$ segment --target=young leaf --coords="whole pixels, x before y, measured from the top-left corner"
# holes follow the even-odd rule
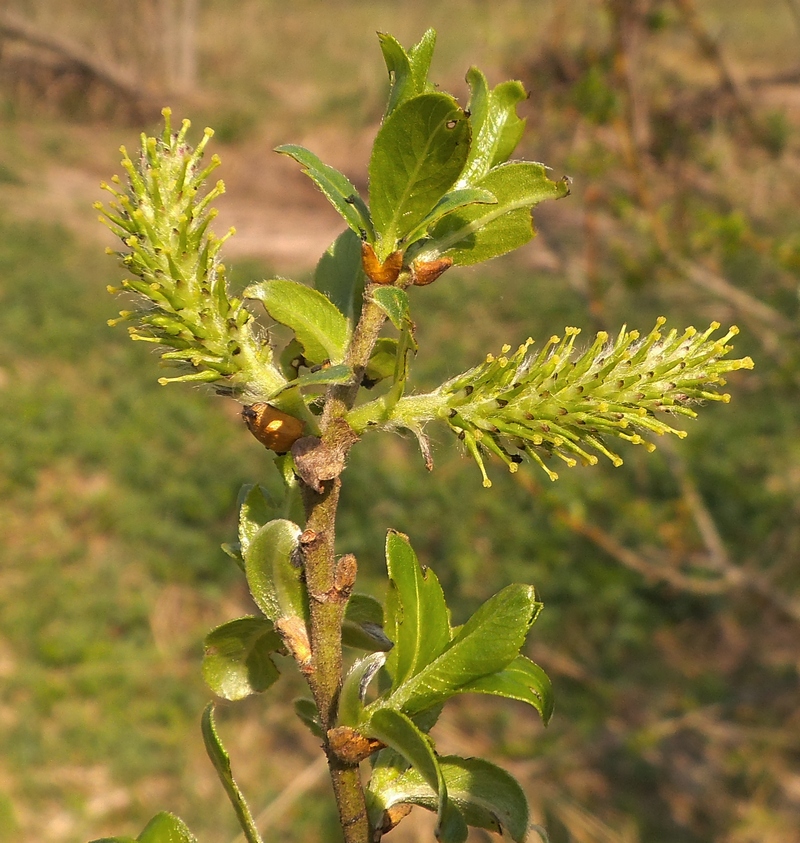
[[[439,758],[439,763],[447,788],[449,798],[456,804],[468,824],[501,834],[506,830],[516,843],[523,843],[528,832],[529,810],[525,795],[517,781],[504,770],[482,759],[445,756]],[[398,804],[415,804],[430,810],[438,810],[438,796],[418,770],[411,768],[392,778],[380,776],[370,780],[368,790],[371,812],[379,808],[384,811]]]
[[[345,317],[351,331],[357,321],[362,308],[365,279],[362,267],[361,238],[350,229],[346,229],[323,254],[317,265],[313,285],[330,300]]]
[[[492,205],[471,205],[446,217],[429,231],[431,239],[416,257],[420,260],[430,261],[446,254],[458,265],[470,265],[504,254],[525,244],[535,235],[530,210],[543,200],[565,197],[570,191],[566,180],[554,182],[548,178],[544,165],[527,162],[512,162],[495,167],[473,185],[491,192],[498,201]]]
[[[232,774],[229,755],[223,746],[217,732],[214,717],[214,704],[210,703],[204,711],[201,722],[201,728],[207,753],[218,774],[220,780],[233,807],[248,843],[262,843],[262,839],[257,830],[249,807]]]
[[[363,710],[366,691],[371,681],[385,662],[387,656],[382,652],[377,652],[356,661],[344,678],[339,698],[339,703],[337,724],[355,727],[358,723]]]
[[[390,583],[385,605],[385,632],[394,645],[388,656],[386,667],[395,688],[416,674],[441,654],[450,641],[449,614],[441,587],[433,569],[421,567],[406,535],[390,530],[386,542],[386,557]]]
[[[369,166],[370,184],[370,201],[377,238],[376,251],[381,262],[396,249],[398,242],[415,229],[453,185],[461,173],[469,151],[470,128],[468,119],[456,101],[447,94],[435,93],[416,96],[400,105],[387,117],[376,137]]]
[[[381,741],[401,755],[413,766],[436,795],[437,802],[438,824],[436,831],[437,838],[444,843],[462,843],[467,839],[468,831],[464,819],[458,809],[448,798],[447,786],[437,757],[428,739],[414,724],[409,718],[399,711],[384,708],[375,712],[364,727],[365,735]]]
[[[485,602],[458,631],[446,649],[433,661],[398,687],[387,697],[379,698],[367,708],[391,707],[412,715],[443,702],[477,679],[502,670],[516,658],[530,627],[541,609],[532,586],[512,584]]]
[[[467,80],[472,90],[468,108],[472,125],[472,143],[468,160],[458,182],[458,187],[467,187],[475,184],[494,167],[508,160],[524,133],[525,121],[517,117],[516,106],[527,98],[527,93],[519,81],[508,81],[501,83],[489,92],[485,76],[474,66],[467,74]]]
[[[150,821],[137,839],[138,843],[197,843],[196,839],[182,820],[172,814],[165,812],[160,812]]]
[[[489,192],[482,189],[470,187],[451,191],[442,198],[411,233],[404,238],[405,244],[412,244],[425,236],[430,228],[447,215],[472,204],[497,204],[497,199]]]
[[[379,651],[385,652],[391,649],[393,645],[384,632],[383,625],[383,608],[379,601],[369,596],[360,594],[352,594],[346,607],[345,616],[342,627],[342,640],[344,645],[368,650],[372,652]]]
[[[279,678],[279,673],[270,655],[283,647],[282,640],[268,619],[256,617],[244,617],[226,623],[214,629],[205,638],[202,671],[205,682],[214,693],[225,699],[234,701],[265,690]]]
[[[407,52],[394,37],[386,33],[378,33],[379,42],[391,81],[391,88],[385,114],[386,117],[399,105],[412,97],[425,92],[427,85],[427,79],[436,38],[435,30],[429,29],[425,33],[419,43]]]
[[[380,337],[376,343],[366,368],[363,382],[365,386],[370,387],[394,374],[398,348],[398,342],[396,338]]]
[[[477,679],[460,689],[460,693],[480,693],[500,696],[525,702],[533,706],[540,714],[545,725],[549,722],[553,712],[554,702],[551,682],[544,671],[537,665],[522,655],[518,655],[504,670]]]
[[[353,370],[348,366],[344,364],[338,364],[319,369],[319,370],[307,373],[288,383],[284,389],[295,388],[303,389],[304,387],[324,385],[333,383],[342,384],[350,382],[353,378]]]
[[[372,241],[374,233],[368,208],[352,183],[339,171],[323,162],[312,152],[298,145],[287,144],[277,147],[275,151],[290,156],[303,166],[303,172],[310,177],[344,219],[352,230],[358,235],[365,231]]]
[[[296,562],[299,545],[300,528],[292,522],[284,519],[278,519],[268,523],[256,533],[244,555],[247,582],[255,602],[267,618],[274,621],[282,617],[296,617],[308,619],[308,599],[301,568]]]
[[[260,300],[271,317],[276,321],[292,329],[303,348],[303,354],[307,361],[314,364],[320,364],[329,360],[334,363],[342,362],[349,337],[349,330],[346,318],[327,297],[318,291],[299,283],[284,279],[275,279],[250,285],[244,292],[245,298]]]
[[[255,533],[263,526],[279,514],[279,507],[268,492],[260,485],[244,485],[239,494],[239,525],[238,529],[239,541],[242,554],[246,551]]]
[[[399,330],[403,327],[404,323],[409,320],[410,316],[409,300],[406,292],[396,287],[386,285],[377,287],[372,292],[372,299],[387,315],[394,326]]]

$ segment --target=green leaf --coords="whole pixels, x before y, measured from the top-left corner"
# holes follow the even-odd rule
[[[243,486],[239,494],[239,521],[238,530],[240,549],[242,555],[246,551],[253,537],[259,529],[279,514],[279,507],[267,490],[259,485],[248,485]]]
[[[497,200],[494,195],[485,190],[477,188],[464,188],[449,192],[437,203],[431,211],[405,239],[406,244],[411,244],[425,236],[430,228],[447,215],[472,204],[496,204]]]
[[[409,59],[414,80],[416,93],[424,93],[433,87],[428,81],[428,76],[436,41],[436,31],[430,27],[423,35],[419,42],[408,51]]]
[[[399,241],[415,229],[453,185],[461,173],[469,151],[470,126],[467,117],[456,101],[447,94],[435,93],[416,96],[400,105],[386,118],[375,139],[369,168],[370,184],[370,201],[378,242],[376,251],[381,262],[394,251]]]
[[[382,337],[377,340],[367,365],[364,380],[366,386],[372,386],[394,374],[398,348],[398,339]]]
[[[525,120],[520,119],[516,112],[516,106],[527,98],[527,92],[519,81],[507,81],[497,85],[490,94],[484,75],[474,66],[467,74],[467,80],[472,91],[468,108],[472,125],[472,143],[468,160],[458,182],[459,187],[474,185],[494,167],[507,161],[520,141],[525,129]]]
[[[393,645],[383,631],[383,608],[379,601],[367,595],[352,594],[348,602],[342,627],[342,640],[344,645],[368,650],[372,652],[379,651],[385,652],[391,649]]]
[[[312,364],[320,364],[329,360],[334,363],[342,362],[350,333],[346,318],[324,294],[300,283],[284,279],[274,279],[250,285],[244,292],[244,298],[260,300],[271,317],[276,321],[292,329],[303,348],[304,357]]]
[[[434,260],[446,253],[457,265],[470,265],[504,254],[528,242],[535,234],[530,210],[537,204],[547,199],[561,198],[569,193],[567,180],[554,182],[548,178],[544,165],[527,162],[511,162],[496,167],[473,185],[489,191],[498,199],[496,205],[472,205],[447,216],[430,231],[431,239],[417,256],[418,260]]]
[[[308,618],[308,599],[301,566],[297,562],[300,528],[292,522],[284,519],[277,519],[268,523],[256,533],[244,555],[247,582],[255,602],[267,618],[274,621],[281,617],[293,617]]]
[[[331,245],[322,256],[316,267],[314,282],[315,287],[331,301],[345,317],[351,331],[357,321],[362,308],[365,277],[362,267],[361,238],[350,229],[346,229]]]
[[[207,753],[218,774],[220,780],[233,807],[248,843],[262,843],[262,839],[257,830],[249,807],[238,785],[233,777],[229,756],[222,744],[217,731],[214,716],[214,704],[210,703],[204,711],[201,722],[201,728]]]
[[[352,183],[339,171],[321,161],[315,154],[301,146],[288,144],[276,148],[276,152],[290,156],[303,166],[303,172],[311,178],[356,234],[366,232],[370,239],[374,239],[374,233],[368,208]]]
[[[388,709],[383,709],[375,712],[364,727],[366,735],[381,741],[405,758],[435,793],[437,801],[438,825],[435,836],[443,843],[462,843],[467,839],[468,831],[464,819],[458,809],[448,798],[447,786],[437,757],[428,738],[419,730],[409,718],[399,711]]]
[[[379,698],[367,708],[389,706],[413,715],[445,701],[467,685],[482,677],[502,670],[516,658],[528,632],[541,609],[532,586],[513,584],[487,600],[457,632],[448,646],[441,655],[393,691],[388,697]]]
[[[517,781],[507,772],[483,759],[445,756],[438,759],[447,788],[449,798],[456,804],[468,824],[501,834],[506,830],[517,843],[524,841],[528,832],[529,810],[525,795]],[[371,814],[387,810],[395,805],[404,803],[418,805],[430,810],[438,810],[438,796],[418,770],[412,768],[392,778],[379,777],[374,786],[372,779],[367,787]]]
[[[372,292],[372,300],[385,312],[392,323],[399,331],[410,318],[410,307],[407,292],[396,287],[386,285],[376,287]]]
[[[304,698],[300,698],[294,701],[295,712],[299,718],[309,729],[314,736],[324,740],[324,734],[321,725],[316,705],[312,699]]]
[[[214,693],[225,699],[234,701],[265,690],[279,678],[279,673],[270,655],[283,648],[282,638],[274,630],[271,621],[257,617],[244,617],[226,623],[212,630],[205,638],[202,671],[205,682]]]
[[[385,632],[394,645],[388,657],[386,667],[395,688],[418,673],[440,655],[450,642],[449,614],[441,587],[433,569],[421,567],[406,535],[390,530],[386,542],[386,558],[390,583],[385,605]]]
[[[367,689],[371,681],[385,662],[387,656],[382,652],[377,652],[356,661],[347,673],[344,678],[339,698],[339,704],[337,721],[338,725],[357,726],[364,708],[364,700]]]
[[[386,33],[378,33],[379,42],[391,81],[391,88],[385,114],[386,117],[399,105],[412,97],[425,92],[427,85],[427,79],[436,38],[435,30],[429,29],[425,33],[419,43],[407,52],[394,37]]]
[[[554,701],[551,683],[544,670],[521,654],[502,671],[477,679],[460,689],[460,693],[479,693],[500,696],[525,702],[533,706],[540,714],[544,723],[548,723],[553,713]]]
[[[322,368],[316,371],[307,373],[286,384],[284,389],[297,388],[330,384],[343,384],[352,381],[353,377],[353,370],[348,366],[344,364],[338,364]]]
[[[196,839],[181,819],[171,813],[161,812],[150,821],[137,839],[138,843],[197,843]]]

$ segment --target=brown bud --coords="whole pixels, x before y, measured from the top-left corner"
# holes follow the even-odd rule
[[[392,252],[382,264],[378,258],[372,246],[363,240],[361,245],[362,257],[362,266],[366,275],[375,284],[393,284],[397,279],[401,270],[403,261],[403,253],[399,251]]]
[[[256,403],[244,407],[241,414],[248,428],[255,438],[267,448],[279,454],[288,452],[295,441],[303,435],[305,425],[302,421],[275,408],[265,403]]]
[[[356,765],[374,752],[386,746],[375,739],[366,738],[354,729],[347,726],[340,726],[328,731],[327,735],[329,748],[338,759],[349,765]]]
[[[433,282],[442,274],[453,265],[453,260],[447,256],[433,261],[414,261],[411,268],[412,272],[412,283],[417,286],[424,286]]]
[[[352,554],[347,554],[338,560],[335,572],[334,581],[334,586],[336,591],[343,595],[349,595],[355,583],[357,572],[357,562],[356,557]]]

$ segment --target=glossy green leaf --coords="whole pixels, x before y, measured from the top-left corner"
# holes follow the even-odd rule
[[[393,376],[395,369],[398,347],[398,342],[395,338],[381,337],[376,343],[365,371],[364,381],[366,386],[371,386],[389,377]]]
[[[404,757],[436,794],[438,819],[437,836],[442,843],[463,843],[467,838],[468,830],[463,817],[456,806],[448,798],[447,786],[437,757],[429,740],[408,717],[398,710],[384,709],[375,712],[364,727],[366,735],[381,741]]]
[[[504,770],[482,759],[445,756],[439,758],[439,763],[447,788],[449,798],[456,804],[468,824],[501,834],[505,831],[518,843],[526,839],[529,821],[529,811],[525,794],[515,779]],[[438,809],[438,796],[418,770],[412,768],[391,778],[383,776],[376,777],[367,785],[372,817],[379,810],[385,811],[397,804],[415,804],[434,811]]]
[[[353,727],[357,725],[363,712],[365,695],[370,683],[386,660],[386,655],[382,652],[377,652],[356,661],[344,677],[339,697],[338,724]]]
[[[390,706],[411,715],[443,702],[477,679],[502,670],[516,658],[530,627],[541,609],[532,586],[513,584],[487,600],[459,630],[441,655],[393,691],[389,696],[375,701],[371,706]],[[387,621],[390,614],[387,605]]]
[[[525,120],[518,118],[516,106],[527,98],[527,93],[519,81],[507,81],[499,84],[490,92],[485,78],[479,69],[472,67],[466,76],[472,91],[468,107],[473,130],[469,157],[458,183],[459,188],[474,185],[496,165],[506,162],[520,141],[525,130]]]
[[[214,693],[227,700],[238,700],[267,689],[279,678],[279,673],[270,655],[283,648],[282,640],[268,619],[256,617],[244,617],[226,623],[212,630],[205,638],[202,671],[205,682]]]
[[[291,328],[303,348],[303,355],[309,363],[318,364],[328,361],[338,363],[343,360],[350,332],[346,318],[324,294],[300,283],[284,279],[274,279],[250,285],[244,292],[244,298],[260,300],[271,317],[276,321]]]
[[[362,266],[361,237],[350,229],[346,229],[324,253],[317,264],[313,285],[330,300],[345,317],[351,331],[358,319],[362,308],[365,277]]]
[[[484,261],[506,253],[528,242],[535,234],[530,210],[541,201],[564,197],[570,192],[566,179],[555,182],[548,179],[544,165],[527,162],[511,162],[494,168],[473,186],[489,190],[498,200],[496,205],[472,205],[447,216],[430,231],[431,240],[416,257],[422,260],[433,260],[445,254],[452,258],[455,264],[468,265]]]
[[[243,555],[257,531],[280,513],[279,507],[267,490],[261,486],[248,484],[243,486],[239,494],[239,521],[238,530],[240,549]]]
[[[525,702],[533,706],[540,714],[546,725],[553,714],[554,701],[551,683],[544,670],[521,654],[501,671],[478,679],[459,689],[461,693],[480,693],[500,696]]]
[[[385,634],[383,627],[383,608],[379,601],[370,596],[358,594],[352,594],[346,607],[345,616],[342,627],[342,640],[345,645],[375,652],[379,651],[386,652],[392,648],[392,643]]]
[[[222,744],[217,731],[214,716],[214,704],[210,703],[204,711],[201,721],[201,729],[207,753],[215,768],[228,797],[233,807],[248,843],[262,843],[262,839],[257,830],[249,807],[238,785],[233,777],[229,756]]]
[[[468,118],[455,100],[447,94],[435,93],[416,96],[399,105],[386,119],[376,137],[369,166],[370,186],[370,201],[377,238],[377,255],[382,261],[395,249],[398,241],[414,230],[452,186],[460,175],[469,151],[470,128]]]
[[[299,718],[307,727],[316,738],[324,739],[324,735],[315,703],[312,699],[304,698],[300,698],[294,701],[295,712]]]
[[[339,171],[323,162],[314,153],[298,145],[288,144],[277,147],[275,151],[289,156],[302,165],[304,173],[311,178],[356,234],[364,232],[373,240],[373,230],[368,208],[352,183]]]
[[[138,843],[197,843],[196,839],[182,820],[170,813],[160,812],[150,821],[137,839]]]
[[[439,581],[432,569],[421,566],[406,536],[394,531],[389,531],[386,542],[386,556],[389,579],[389,588],[385,604],[385,633],[394,645],[388,656],[386,667],[395,688],[418,673],[440,655],[450,642],[449,614]]]
[[[268,523],[256,533],[244,555],[247,582],[255,602],[267,618],[274,621],[281,617],[295,617],[308,618],[308,600],[302,571],[298,558],[300,528],[292,522],[284,519],[277,519]]]
[[[394,326],[399,330],[410,317],[410,309],[408,296],[406,292],[396,287],[386,285],[377,287],[372,292],[372,299],[387,315]]]
[[[451,191],[444,196],[434,207],[431,211],[420,223],[404,240],[406,244],[411,244],[425,236],[430,228],[446,216],[460,209],[473,204],[497,204],[497,199],[489,192],[482,189],[470,187]]]

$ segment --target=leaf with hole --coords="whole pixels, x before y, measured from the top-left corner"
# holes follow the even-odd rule
[[[397,107],[386,119],[376,137],[369,166],[370,184],[370,201],[376,233],[376,251],[381,262],[394,251],[401,240],[416,228],[455,183],[466,161],[469,150],[470,128],[468,119],[456,101],[447,94],[435,93],[416,96]]]

